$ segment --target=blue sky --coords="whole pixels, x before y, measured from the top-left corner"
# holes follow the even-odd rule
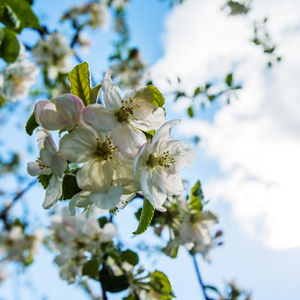
[[[128,14],[132,37],[131,44],[140,48],[144,59],[151,64],[154,82],[163,92],[168,93],[166,78],[174,79],[179,75],[182,79],[182,86],[191,91],[197,84],[224,76],[234,69],[238,80],[244,83],[244,88],[239,95],[239,99],[228,106],[222,103],[209,107],[199,119],[192,121],[184,119],[176,132],[178,137],[185,138],[195,133],[199,134],[202,140],[198,149],[196,165],[182,173],[193,182],[199,179],[203,182],[205,195],[211,200],[208,207],[220,215],[219,228],[224,231],[223,246],[212,251],[210,264],[198,257],[204,282],[221,287],[235,278],[238,285],[253,292],[253,300],[298,299],[300,294],[299,277],[300,248],[298,212],[300,199],[297,184],[300,178],[298,168],[299,162],[299,107],[299,51],[300,5],[293,1],[253,1],[253,11],[246,20],[239,18],[228,18],[225,12],[219,9],[224,1],[211,1],[187,0],[185,4],[172,10],[166,2],[151,0],[133,0],[130,5]],[[37,262],[23,275],[0,286],[0,299],[16,299],[12,291],[21,286],[22,299],[34,299],[32,292],[26,287],[28,281],[35,285],[38,292],[37,300],[46,294],[50,300],[86,298],[79,290],[59,280],[56,266],[48,268],[53,258],[43,249]],[[165,272],[172,281],[178,300],[201,299],[202,295],[197,282],[191,259],[183,248],[176,261],[162,256],[148,258],[142,254],[141,263],[153,270],[157,268]],[[283,57],[283,62],[270,69],[266,68],[266,58],[260,49],[249,42],[252,36],[251,20],[270,16],[269,31],[279,45],[278,50]],[[95,77],[100,81],[107,66],[107,57],[112,48],[110,31],[104,32],[88,32],[92,40],[92,48],[88,54],[81,54],[89,63]],[[61,12],[80,1],[51,1],[51,12],[48,2],[36,0],[34,9],[54,30]],[[132,239],[131,232],[136,228],[136,221],[131,221],[136,208],[134,204],[119,213],[120,235],[123,241],[131,245],[147,239],[151,236],[148,231],[144,236]],[[34,219],[45,215],[41,207],[44,192],[36,186],[25,198]],[[169,101],[167,108],[167,119],[186,117],[182,112],[190,103],[186,101],[175,105]],[[62,32],[69,33],[68,25],[59,26]],[[37,38],[27,32],[23,39]],[[18,133],[25,144],[29,139],[22,134]],[[6,135],[5,139],[10,143],[18,144]],[[34,160],[34,156],[27,155],[23,159]],[[120,299],[118,295],[109,299]],[[47,267],[47,273],[41,273]],[[283,9],[287,17],[282,15]]]

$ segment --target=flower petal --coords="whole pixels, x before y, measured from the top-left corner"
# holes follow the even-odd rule
[[[46,191],[45,199],[43,203],[43,208],[46,209],[50,208],[51,207],[58,201],[62,194],[62,181],[58,180],[56,176],[53,175],[50,180],[47,188]]]
[[[27,172],[32,176],[43,175],[41,174],[49,175],[51,173],[50,168],[46,167],[42,167],[40,163],[36,161],[34,162],[29,162],[27,165]]]
[[[164,110],[160,107],[158,107],[152,104],[142,100],[138,100],[140,101],[134,101],[134,106],[136,106],[137,107],[133,109],[134,119],[130,121],[134,126],[144,131],[146,131],[155,130],[163,125],[166,121]]]
[[[183,191],[183,186],[181,178],[179,174],[172,174],[174,175],[170,175],[164,176],[165,180],[166,188],[167,192],[171,195],[180,195]]]
[[[102,85],[104,101],[106,106],[109,111],[113,112],[116,110],[120,109],[121,105],[122,107],[121,100],[121,91],[119,87],[115,84],[113,83],[111,79],[111,75],[107,72],[106,71]]]
[[[112,167],[109,161],[102,161],[94,159],[84,163],[78,172],[76,176],[77,182],[79,187],[84,190],[96,192],[101,192],[107,190],[110,185],[112,181],[113,173]]]
[[[74,195],[71,199],[69,203],[69,208],[71,215],[71,216],[75,216],[76,212],[76,207],[81,207],[79,208],[85,207],[92,204],[92,203],[89,199],[91,192],[87,191],[83,191]]]
[[[146,167],[146,163],[149,158],[150,150],[150,144],[151,144],[150,140],[146,140],[148,141],[143,145],[140,148],[137,154],[134,158],[133,163],[134,176],[137,177],[138,177],[144,167]]]
[[[97,193],[92,193],[89,198],[96,206],[102,209],[106,209],[108,210],[112,209],[116,207],[120,201],[120,200],[122,193],[122,189],[121,185],[116,185],[118,186],[111,186],[108,190],[107,192]]]
[[[94,104],[87,107],[82,111],[82,115],[83,121],[90,125],[97,130],[102,131],[109,131],[118,127],[119,123],[117,122],[116,118],[113,113],[108,111],[105,107],[100,104]]]
[[[140,179],[141,187],[143,193],[145,197],[155,208],[156,209],[160,211],[166,211],[166,209],[162,206],[166,199],[166,186],[163,178],[159,171],[157,169],[153,170],[149,168],[144,168],[141,173]]]
[[[172,128],[180,122],[180,120],[173,120],[166,123],[160,128],[157,130],[153,137],[151,145],[152,145],[151,149],[155,149],[159,140],[159,143],[162,143],[170,136]]]
[[[118,148],[119,151],[126,157],[130,159],[133,159],[137,153],[139,149],[146,141],[145,135],[140,131],[133,126],[133,125],[126,123],[120,123],[120,124],[117,129],[113,130],[111,134],[114,143]]]
[[[83,128],[77,128],[70,133],[63,136],[60,141],[60,147],[59,145],[60,152],[66,159],[72,162],[79,163],[85,162],[93,158],[94,158],[94,152],[96,151],[97,143],[96,136],[91,130]]]

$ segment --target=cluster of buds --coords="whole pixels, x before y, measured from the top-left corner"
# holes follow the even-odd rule
[[[61,215],[52,215],[51,220],[50,231],[48,245],[50,248],[59,253],[55,258],[55,263],[59,266],[61,278],[71,283],[75,281],[77,277],[82,275],[84,266],[95,257],[96,257],[98,261],[101,256],[106,251],[101,251],[103,245],[107,245],[116,235],[116,227],[111,223],[106,223],[103,228],[100,228],[98,221],[94,218],[86,219],[83,215],[70,216],[68,209],[64,209]]]
[[[32,50],[34,56],[37,63],[38,64],[44,67],[48,74],[48,78],[55,79],[59,73],[65,74],[69,72],[71,67],[72,50],[69,45],[67,38],[57,31],[52,34],[48,34],[45,38],[41,37],[37,44]]]
[[[69,205],[71,213],[75,214],[76,207],[84,208],[84,214],[94,214],[98,215],[117,208],[123,209],[133,197],[140,191],[156,210],[165,211],[163,205],[168,194],[177,195],[183,191],[183,187],[179,172],[184,168],[193,164],[196,155],[194,149],[180,141],[169,138],[172,129],[180,120],[175,120],[167,122],[163,108],[156,104],[160,102],[163,106],[163,97],[155,87],[139,87],[129,91],[122,97],[120,88],[113,83],[108,72],[104,78],[102,87],[105,106],[97,103],[85,106],[80,98],[71,94],[63,94],[51,100],[42,100],[36,104],[34,112],[35,120],[42,128],[38,130],[37,134],[40,157],[34,162],[28,163],[28,171],[31,176],[42,175],[49,176],[44,204],[44,208],[49,208],[59,200],[71,199]],[[49,131],[59,130],[60,133],[68,131],[60,138],[58,150]],[[73,192],[69,198],[65,195],[63,190],[73,178],[77,187],[72,186]]]

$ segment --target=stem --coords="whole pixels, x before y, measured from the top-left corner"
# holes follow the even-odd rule
[[[196,271],[197,277],[198,280],[204,296],[205,300],[210,300],[212,299],[208,297],[206,293],[205,286],[203,282],[201,277],[200,272],[196,259],[195,255],[192,255],[193,259],[194,266]]]
[[[106,288],[104,284],[101,280],[101,272],[99,272],[99,280],[101,285],[102,293],[103,300],[108,300],[106,293]]]

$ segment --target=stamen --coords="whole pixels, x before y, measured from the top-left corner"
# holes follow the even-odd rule
[[[156,166],[160,166],[163,167],[168,168],[175,162],[174,158],[171,157],[169,151],[165,151],[162,155],[158,156],[153,155],[155,154],[150,154],[147,162],[146,163],[147,165],[153,169],[155,169]]]
[[[133,105],[132,107],[132,102],[133,102],[131,98],[128,99],[130,100],[121,100],[122,105],[120,109],[116,111],[115,111],[114,115],[117,117],[117,121],[121,123],[123,122],[128,123],[130,123],[129,119],[130,117],[135,119],[136,120],[137,120],[134,115],[134,114],[133,110],[139,107],[139,105]]]
[[[106,140],[102,143],[100,143],[99,138],[96,139],[97,141],[96,151],[95,151],[94,155],[103,160],[108,160],[113,158],[113,152],[116,151],[117,147],[112,145],[111,137],[106,137]]]

